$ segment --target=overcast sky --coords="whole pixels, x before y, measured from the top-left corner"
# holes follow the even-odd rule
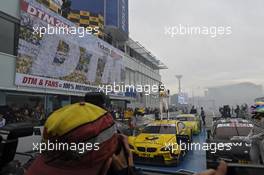
[[[136,41],[138,41],[168,66],[168,70],[161,70],[162,79],[166,86],[173,92],[177,92],[177,82],[174,74],[183,74],[183,79],[182,83],[184,90],[190,92],[190,88],[194,90],[196,94],[200,93],[204,88],[219,85],[231,84],[239,82],[251,82],[264,85],[264,0],[129,0],[129,14],[130,36]],[[193,26],[225,26],[223,27],[231,26],[232,34],[221,36],[214,38],[204,35],[188,35],[171,37],[165,34],[165,26],[179,26],[179,24]]]

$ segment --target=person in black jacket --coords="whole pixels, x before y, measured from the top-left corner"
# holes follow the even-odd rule
[[[197,110],[193,105],[190,111],[190,114],[197,114]]]
[[[206,125],[205,118],[206,117],[205,112],[202,106],[201,109],[201,115],[200,113],[203,123],[204,127]]]

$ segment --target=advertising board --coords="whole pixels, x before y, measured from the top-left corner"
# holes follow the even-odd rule
[[[20,30],[16,71],[16,78],[15,85],[43,88],[47,88],[76,91],[86,91],[90,87],[94,87],[100,84],[106,84],[119,83],[123,81],[124,77],[123,53],[90,33],[85,33],[85,35],[80,35],[69,33],[59,33],[60,30],[55,29],[71,29],[76,28],[76,31],[80,32],[79,27],[61,16],[51,11],[34,0],[21,0],[21,15]],[[46,33],[41,35],[37,32],[40,28],[46,30]]]

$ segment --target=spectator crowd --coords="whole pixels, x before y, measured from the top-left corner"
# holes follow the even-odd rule
[[[20,122],[31,122],[36,125],[39,125],[44,123],[46,117],[45,114],[44,107],[42,103],[38,103],[31,107],[27,104],[26,104],[22,107],[18,107],[17,105],[13,104],[9,106],[8,105],[2,106],[0,106],[0,117],[5,120],[5,124],[15,123]]]

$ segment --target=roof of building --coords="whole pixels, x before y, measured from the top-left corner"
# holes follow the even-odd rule
[[[138,42],[133,40],[130,37],[126,43],[129,47],[136,51],[138,54],[142,55],[145,59],[153,64],[156,68],[157,69],[168,69],[168,67],[162,62],[158,59],[149,51],[143,46]]]

